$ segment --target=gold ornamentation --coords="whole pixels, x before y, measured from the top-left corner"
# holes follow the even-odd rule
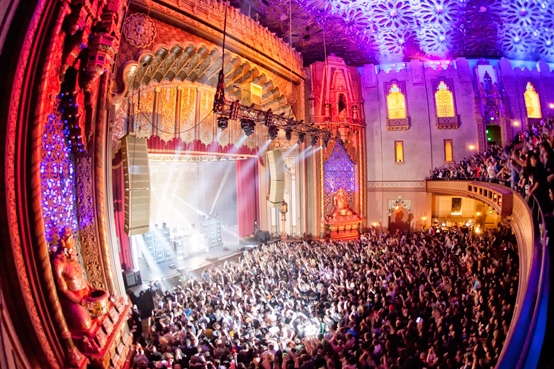
[[[137,97],[136,104],[135,131],[137,137],[148,137],[152,134],[153,114],[152,114],[154,106],[155,90],[150,90],[140,94],[140,101]]]
[[[211,144],[214,140],[214,133],[213,112],[214,92],[207,90],[202,90],[201,93],[200,116],[199,135],[199,139],[203,144],[207,145]]]
[[[154,22],[147,15],[140,13],[135,13],[127,18],[124,23],[122,32],[128,43],[139,48],[144,48],[150,45],[154,40],[156,33],[156,28]]]
[[[180,113],[180,136],[184,143],[190,143],[194,140],[195,136],[195,132],[194,128],[195,124],[196,102],[197,90],[192,87],[181,87],[180,85],[179,89],[181,90]]]
[[[176,105],[177,90],[174,88],[165,88],[160,90],[160,103],[158,127],[158,136],[166,142],[174,138],[175,138],[175,127]]]
[[[126,121],[128,119],[127,115],[128,103],[125,98],[119,105],[116,109],[113,125],[111,128],[112,136],[112,143],[111,141],[112,149],[112,155],[115,155],[119,151],[121,144],[121,140],[125,134]]]
[[[76,163],[76,191],[79,195],[77,198],[77,205],[80,228],[79,234],[81,243],[81,249],[85,266],[86,274],[90,283],[97,288],[98,288],[106,291],[107,287],[104,281],[102,266],[102,259],[99,241],[96,233],[95,208],[93,202],[92,165],[92,158],[88,155],[77,158]]]

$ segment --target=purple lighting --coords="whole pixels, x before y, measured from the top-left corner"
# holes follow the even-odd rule
[[[324,165],[324,177],[326,201],[326,207],[332,207],[332,197],[339,188],[343,188],[347,195],[349,206],[353,207],[353,194],[355,190],[355,176],[354,165],[347,153],[344,147],[341,143],[336,143],[330,156]]]
[[[77,228],[74,200],[74,165],[70,155],[71,150],[67,142],[69,131],[64,125],[60,118],[60,112],[56,106],[49,116],[44,131],[41,147],[41,161],[40,165],[41,187],[41,201],[46,240],[50,242],[54,235],[58,234],[68,224],[75,232]]]

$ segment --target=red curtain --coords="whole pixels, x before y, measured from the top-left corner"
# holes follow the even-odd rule
[[[249,148],[245,145],[243,145],[237,149],[231,144],[224,147],[222,147],[216,142],[206,145],[198,140],[195,140],[187,144],[182,141],[181,138],[175,138],[167,142],[164,141],[157,136],[149,136],[147,143],[149,153],[166,154],[176,154],[176,153],[189,151],[190,152],[210,154],[210,153],[221,154],[250,155],[256,155],[257,149],[253,149]]]
[[[257,192],[256,168],[257,158],[249,158],[245,160],[238,160],[236,165],[237,171],[237,213],[239,237],[242,238],[254,234],[254,224],[256,217],[256,198],[258,191]]]
[[[116,230],[116,233],[119,240],[120,250],[119,255],[121,264],[125,263],[127,270],[133,269],[134,267],[129,237],[124,230],[125,219],[124,194],[124,176],[121,153],[121,151],[116,154],[116,155],[113,161],[112,174],[113,195],[114,205],[114,214]]]

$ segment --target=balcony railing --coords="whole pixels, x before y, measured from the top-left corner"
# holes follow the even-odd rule
[[[528,202],[518,193],[506,186],[484,182],[457,180],[427,180],[425,184],[427,192],[438,194],[459,195],[480,200],[491,206],[503,216],[510,217],[513,229],[517,239],[520,262],[518,294],[510,327],[496,369],[515,368],[536,368],[540,358],[546,330],[546,319],[548,310],[550,281],[549,239],[544,215],[539,204],[534,196]]]

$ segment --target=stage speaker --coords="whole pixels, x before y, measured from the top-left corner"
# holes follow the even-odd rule
[[[268,242],[270,239],[270,235],[268,231],[259,231],[257,234],[258,241],[261,242]]]
[[[270,184],[269,203],[270,207],[280,207],[284,198],[284,169],[282,156],[281,151],[277,150],[272,150],[267,153],[268,157],[270,176],[271,181]]]
[[[150,207],[150,177],[147,146],[147,140],[144,138],[139,138],[127,135],[122,139],[122,150],[124,174],[125,192],[125,221],[124,230],[130,236],[149,232]]]

